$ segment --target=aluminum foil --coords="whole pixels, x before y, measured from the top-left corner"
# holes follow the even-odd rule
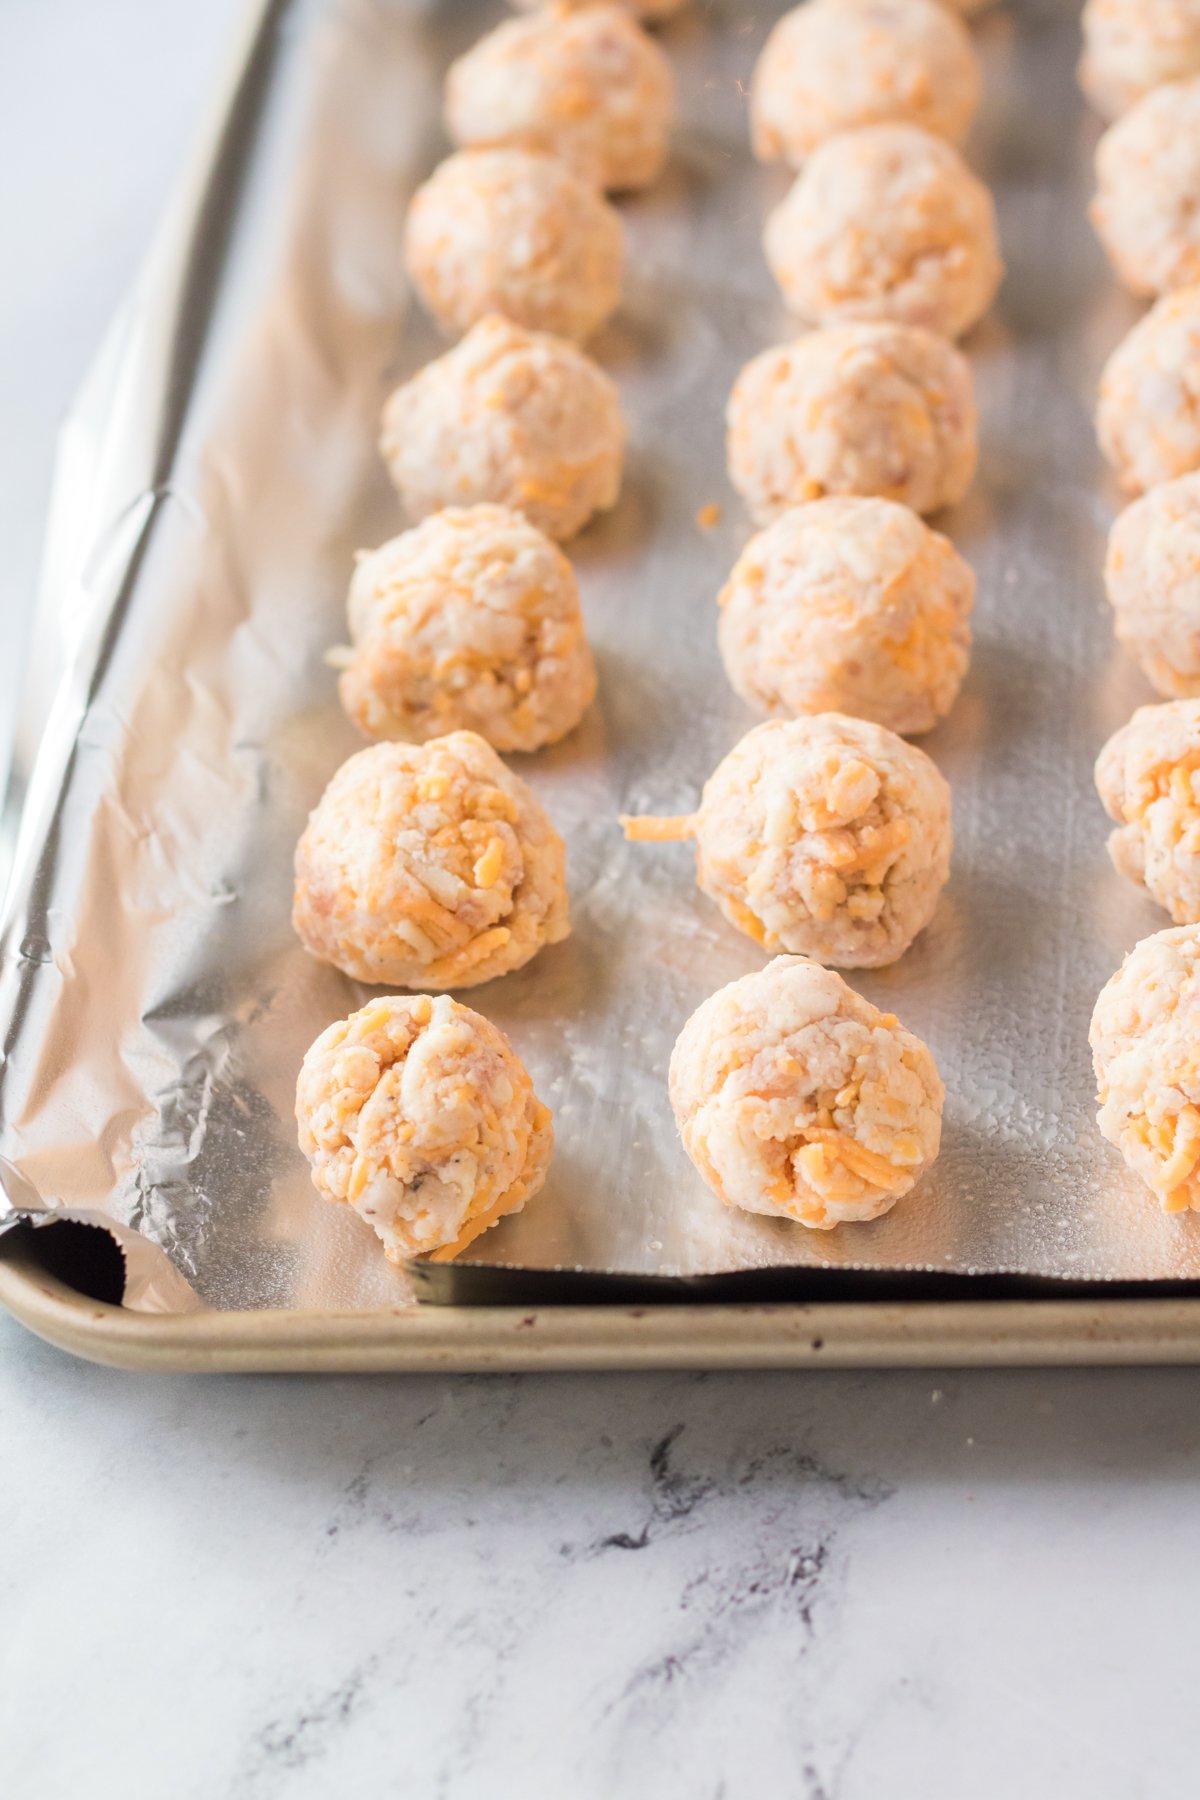
[[[953,784],[957,841],[953,876],[933,926],[899,964],[856,983],[930,1041],[948,1086],[943,1153],[934,1171],[885,1221],[822,1235],[725,1211],[700,1183],[676,1142],[664,1081],[674,1035],[701,998],[762,960],[694,889],[688,849],[624,844],[618,812],[689,810],[706,775],[753,720],[725,682],[715,647],[716,594],[750,527],[723,476],[723,400],[743,360],[789,333],[759,251],[761,221],[787,177],[752,164],[742,93],[770,18],[735,0],[703,1],[661,33],[678,71],[684,120],[666,179],[625,204],[630,273],[621,313],[594,348],[619,381],[633,436],[622,502],[572,546],[602,679],[599,703],[569,742],[519,763],[568,838],[574,934],[524,970],[466,996],[508,1031],[556,1116],[556,1158],[544,1193],[474,1247],[479,1262],[673,1275],[785,1265],[1138,1279],[1200,1276],[1200,1221],[1164,1217],[1097,1134],[1086,1036],[1093,997],[1130,945],[1165,920],[1109,869],[1089,768],[1102,741],[1149,693],[1114,647],[1098,578],[1112,503],[1088,419],[1099,363],[1134,317],[1111,283],[1084,216],[1095,130],[1073,88],[1078,6],[1023,0],[978,22],[988,96],[970,153],[996,194],[1010,275],[993,314],[969,341],[984,422],[981,474],[968,501],[944,523],[979,574],[975,661],[953,717],[925,743]],[[405,291],[398,248],[407,197],[444,151],[437,108],[445,63],[499,18],[498,4],[293,3],[256,5],[212,136],[68,426],[16,784],[25,808],[7,907],[3,972],[3,1149],[42,1198],[68,1208],[100,1208],[160,1243],[210,1306],[372,1307],[405,1291],[362,1222],[316,1197],[295,1143],[291,1101],[298,1064],[312,1038],[365,994],[300,951],[289,929],[291,853],[307,811],[356,739],[340,714],[324,652],[340,638],[352,552],[394,533],[401,519],[374,449],[379,406],[390,386],[440,348]],[[701,532],[696,511],[715,499],[722,523]]]

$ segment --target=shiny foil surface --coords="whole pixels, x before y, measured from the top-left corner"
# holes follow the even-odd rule
[[[592,347],[619,383],[632,434],[622,501],[571,545],[600,671],[600,697],[580,729],[556,749],[516,760],[568,839],[573,934],[520,972],[461,996],[508,1032],[556,1117],[557,1147],[547,1188],[470,1252],[480,1262],[677,1274],[790,1264],[1139,1279],[1200,1276],[1200,1220],[1165,1216],[1098,1135],[1086,1029],[1095,995],[1134,941],[1168,921],[1110,870],[1090,766],[1102,742],[1150,692],[1114,645],[1099,574],[1114,497],[1095,448],[1089,413],[1100,363],[1136,315],[1110,279],[1085,217],[1096,128],[1075,91],[1078,5],[1022,0],[977,20],[987,93],[969,155],[995,191],[1009,275],[994,311],[967,341],[982,413],[982,467],[969,499],[942,524],[978,572],[975,659],[953,716],[923,743],[953,784],[956,836],[953,875],[933,925],[897,966],[850,981],[930,1041],[948,1088],[942,1158],[882,1222],[823,1233],[728,1212],[703,1186],[680,1149],[666,1096],[666,1068],[676,1032],[704,996],[763,960],[695,889],[690,848],[624,844],[618,812],[691,810],[706,776],[754,719],[728,688],[716,650],[716,595],[751,526],[724,478],[723,404],[743,360],[797,330],[780,309],[760,251],[760,225],[788,178],[751,161],[743,95],[772,13],[703,0],[660,32],[678,76],[683,119],[665,179],[623,203],[629,271],[621,312]],[[357,738],[340,713],[326,651],[345,638],[344,598],[353,556],[403,525],[376,451],[377,414],[388,389],[441,348],[405,289],[399,246],[407,198],[446,150],[438,115],[445,64],[504,15],[497,0],[420,7],[381,0],[296,0],[255,7],[213,132],[66,428],[16,783],[25,808],[8,902],[3,977],[3,1149],[44,1201],[106,1211],[161,1243],[206,1303],[220,1307],[373,1307],[407,1291],[358,1217],[318,1199],[294,1139],[293,1084],[308,1043],[367,995],[302,952],[289,927],[292,851],[308,810]],[[721,521],[706,532],[695,515],[715,500]]]

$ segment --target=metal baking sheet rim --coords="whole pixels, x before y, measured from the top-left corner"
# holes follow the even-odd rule
[[[531,1311],[523,1308],[407,1307],[369,1312],[209,1312],[182,1317],[140,1314],[88,1298],[42,1270],[26,1255],[0,1260],[0,1304],[36,1336],[77,1357],[97,1364],[142,1373],[614,1372],[643,1370],[1185,1365],[1200,1364],[1200,1299],[1056,1300],[781,1305],[560,1306]]]

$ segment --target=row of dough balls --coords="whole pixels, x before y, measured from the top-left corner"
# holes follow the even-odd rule
[[[617,303],[622,259],[619,219],[593,186],[633,186],[657,173],[673,103],[647,42],[612,7],[501,26],[455,66],[447,85],[447,123],[460,148],[414,198],[405,234],[408,271],[433,318],[464,341],[395,393],[385,409],[383,452],[407,512],[423,523],[360,561],[349,596],[352,648],[340,658],[342,702],[368,735],[419,740],[381,743],[346,762],[315,809],[297,850],[294,923],[307,948],[360,981],[443,991],[377,1001],[322,1035],[306,1059],[296,1097],[301,1139],[319,1189],[369,1218],[392,1256],[453,1253],[540,1188],[553,1143],[549,1116],[502,1033],[445,994],[512,970],[568,931],[563,844],[533,794],[494,753],[552,741],[574,725],[596,689],[571,567],[545,534],[566,538],[617,494],[624,433],[615,388],[573,343],[598,329]],[[776,522],[746,549],[723,596],[721,647],[738,690],[768,710],[817,716],[775,720],[748,735],[708,783],[696,818],[672,824],[697,839],[698,879],[734,923],[765,945],[862,967],[893,960],[930,919],[949,868],[950,792],[930,760],[887,728],[926,730],[952,701],[966,661],[972,577],[949,545],[883,492],[935,508],[958,495],[974,467],[974,410],[962,360],[922,325],[965,330],[999,277],[988,200],[952,153],[919,129],[845,131],[801,178],[768,231],[773,266],[796,309],[814,318],[885,320],[818,333],[793,350],[799,380],[828,388],[832,416],[812,419],[810,472],[769,479]],[[825,969],[788,956],[709,1001],[680,1037],[670,1091],[687,1150],[713,1188],[730,1202],[824,1226],[883,1212],[936,1154],[942,1091],[927,1051]],[[752,1100],[759,1050],[788,1076],[776,1103],[800,1141],[728,1159],[720,1140]],[[757,1019],[761,1043],[742,1069],[696,1070],[693,1046],[730,1011]],[[960,30],[918,0],[874,7],[942,48]],[[857,272],[838,267],[838,247],[883,206],[884,234],[864,240]],[[755,377],[748,370],[730,406],[730,465],[754,465],[737,417]],[[807,300],[788,270],[822,261],[827,264]],[[958,110],[963,130],[974,105],[969,44]],[[927,264],[923,292],[895,279],[914,260]],[[847,22],[869,32],[871,7],[847,0]],[[825,492],[848,496],[788,510]]]
[[[1200,468],[1200,224],[1200,0],[1088,0],[1082,12],[1084,47],[1079,74],[1084,91],[1100,113],[1113,121],[1096,151],[1097,187],[1090,214],[1118,279],[1136,295],[1161,297],[1110,357],[1101,378],[1096,427],[1101,447],[1124,488],[1135,495]]]
[[[933,1057],[923,1041],[850,989],[839,975],[803,958],[788,956],[726,986],[703,1003],[679,1034],[670,1062],[669,1095],[685,1150],[708,1186],[728,1205],[820,1229],[877,1218],[913,1187],[938,1154],[944,1091]],[[543,1186],[553,1150],[553,1121],[506,1036],[480,1014],[445,995],[381,996],[322,1033],[305,1056],[295,1095],[299,1140],[319,1193],[332,1202],[349,1205],[374,1228],[389,1259],[454,1257],[487,1228],[520,1209]]]
[[[752,360],[737,381],[727,410],[730,476],[765,530],[748,545],[722,595],[721,651],[736,689],[767,711],[801,714],[753,729],[711,776],[693,816],[623,820],[633,839],[694,839],[698,882],[730,921],[770,950],[792,952],[706,1001],[683,1030],[671,1059],[670,1094],[686,1151],[707,1183],[726,1203],[822,1228],[883,1213],[937,1155],[943,1090],[927,1048],[817,963],[873,967],[896,959],[931,918],[948,873],[952,841],[950,790],[930,759],[896,733],[927,730],[952,704],[967,662],[973,576],[951,545],[915,516],[961,499],[976,467],[975,413],[968,369],[949,343],[987,310],[1002,272],[990,197],[943,138],[962,139],[979,100],[978,64],[962,26],[925,0],[812,0],[775,26],[755,72],[750,105],[755,152],[794,163],[801,173],[765,228],[767,259],[790,308],[823,330]]]
[[[752,358],[733,385],[727,412],[729,477],[759,523],[767,523],[789,506],[835,494],[879,496],[929,514],[959,501],[969,486],[978,460],[976,411],[968,363],[943,336],[919,326],[858,322],[817,330]],[[566,540],[617,499],[626,430],[615,384],[577,345],[490,314],[392,394],[385,406],[380,448],[406,513],[418,521],[447,507],[495,504],[519,511],[547,535]]]
[[[727,410],[729,477],[765,531],[751,542],[722,597],[721,649],[733,683],[744,697],[773,712],[843,711],[903,733],[927,730],[952,704],[966,666],[973,578],[950,545],[902,509],[931,513],[962,499],[977,462],[976,418],[969,368],[948,340],[969,329],[990,303],[1002,274],[992,199],[952,146],[965,135],[980,99],[979,63],[962,22],[929,0],[811,0],[782,17],[767,39],[750,87],[752,141],[759,157],[784,159],[800,169],[790,191],[766,222],[766,256],[789,306],[819,329],[750,360],[735,384]],[[687,820],[633,825],[640,832],[693,830]],[[696,831],[704,886],[704,808]]]
[[[405,268],[432,319],[461,343],[397,390],[385,407],[381,450],[413,528],[359,559],[347,601],[352,646],[335,654],[342,705],[367,736],[386,739],[345,762],[328,785],[296,848],[293,925],[309,952],[362,982],[436,992],[378,998],[320,1035],[303,1062],[295,1096],[300,1145],[321,1194],[354,1207],[375,1229],[388,1256],[453,1255],[541,1188],[553,1149],[552,1118],[503,1033],[443,990],[473,986],[516,968],[569,932],[564,844],[534,794],[495,754],[554,742],[577,724],[597,687],[573,570],[557,545],[618,497],[625,432],[615,385],[576,345],[600,328],[619,302],[623,260],[622,223],[600,190],[645,185],[661,169],[675,106],[668,61],[622,7],[560,8],[499,26],[449,70],[444,119],[457,149],[415,195],[405,223]],[[672,12],[676,0],[642,0],[642,17]]]
[[[957,337],[972,326],[991,303],[1002,273],[991,197],[950,145],[915,126],[880,124],[838,134],[817,148],[765,227],[766,257],[789,308],[811,325],[834,325],[847,321],[895,322]],[[410,277],[433,319],[450,335],[462,334],[490,315],[501,315],[515,326],[583,342],[609,319],[619,299],[623,258],[621,219],[600,193],[555,157],[534,150],[509,148],[462,151],[446,160],[415,196],[406,223],[405,254]]]
[[[1083,87],[1100,112],[1117,120],[1102,136],[1096,153],[1097,189],[1090,213],[1117,277],[1136,295],[1161,296],[1109,357],[1101,378],[1096,423],[1101,448],[1123,487],[1135,496],[1200,470],[1200,139],[1200,4],[1195,0],[1165,0],[1151,7],[1136,0],[1090,0],[1084,11]],[[1135,511],[1113,533],[1108,566],[1108,589],[1117,611],[1119,633],[1133,648],[1162,693],[1187,692],[1189,655],[1184,620],[1173,611],[1181,589],[1176,575],[1161,590],[1147,584],[1156,544],[1173,515],[1187,512],[1187,488],[1176,498]]]
[[[937,1156],[944,1091],[929,1049],[893,1017],[870,1006],[835,973],[801,957],[782,957],[710,997],[684,1026],[670,1061],[670,1097],[686,1151],[710,1188],[729,1205],[819,1228],[878,1217],[911,1187]],[[382,996],[321,1034],[303,1061],[296,1102],[300,1141],[320,1193],[354,1208],[374,1227],[389,1258],[454,1256],[482,1231],[519,1208],[543,1185],[553,1146],[552,1121],[509,1042],[488,1020],[446,996]],[[1101,1131],[1171,1212],[1200,1207],[1200,927],[1185,924],[1139,942],[1098,998],[1089,1032],[1099,1090]]]
[[[965,85],[968,103],[957,108],[963,130],[974,108],[979,74],[968,36],[959,21],[935,0],[812,0],[780,22],[762,54],[752,90],[752,125],[758,151],[803,164],[790,191],[769,217],[764,235],[768,262],[789,308],[814,325],[853,319],[896,320],[959,336],[987,310],[1002,274],[991,197],[949,141],[951,95]],[[522,326],[584,340],[609,318],[619,295],[623,249],[619,216],[596,189],[641,186],[659,174],[675,109],[669,66],[661,51],[619,7],[599,5],[581,12],[538,14],[500,26],[451,69],[447,85],[447,126],[459,148],[413,198],[406,231],[407,268],[428,310],[444,330],[459,334],[493,311]],[[944,70],[924,42],[948,34],[963,71]]]
[[[384,742],[355,753],[337,770],[307,822],[295,855],[293,925],[309,953],[365,984],[426,990],[461,990],[517,969],[569,933],[564,844],[529,786],[474,732],[456,731],[420,744]],[[798,953],[844,967],[876,967],[896,960],[931,919],[949,871],[952,842],[950,790],[929,756],[885,727],[847,714],[829,713],[767,721],[748,732],[706,783],[697,813],[677,819],[625,818],[622,823],[633,838],[695,840],[698,883],[737,928],[770,951]]]
[[[345,712],[368,738],[422,742],[467,729],[501,752],[531,751],[561,739],[579,723],[597,690],[574,571],[561,550],[519,513],[493,505],[445,509],[359,559],[348,594],[349,645],[332,653]],[[732,686],[756,711],[787,717],[842,711],[908,736],[929,731],[951,708],[967,670],[974,585],[973,571],[949,542],[903,505],[879,498],[832,497],[787,509],[746,545],[720,594],[719,646]]]
[[[768,712],[846,712],[901,733],[926,731],[950,708],[967,665],[973,577],[952,546],[913,517],[961,500],[977,467],[976,415],[969,368],[948,340],[969,328],[990,303],[1002,272],[991,197],[947,140],[962,139],[978,105],[981,75],[962,22],[929,0],[812,0],[782,17],[768,38],[751,81],[751,137],[759,157],[786,159],[801,171],[765,228],[766,255],[789,305],[820,329],[750,360],[735,384],[727,410],[729,477],[765,530],[749,544],[722,596],[721,649],[734,687]],[[636,826],[639,831],[692,829],[688,820]],[[704,806],[695,830],[704,882]],[[911,931],[878,956],[887,961],[911,940]]]
[[[788,307],[810,323],[826,324],[848,319],[884,319],[925,326],[953,337],[965,332],[987,309],[1002,273],[991,198],[956,151],[977,110],[981,88],[980,67],[971,39],[955,9],[933,0],[807,0],[776,22],[756,63],[750,86],[751,139],[761,160],[783,160],[799,170],[792,188],[768,219],[764,236],[767,259]]]
[[[442,991],[379,998],[321,1035],[305,1059],[296,1092],[300,1142],[322,1194],[352,1205],[376,1228],[388,1255],[455,1254],[541,1187],[553,1143],[550,1117],[503,1034],[443,991],[473,986],[518,967],[568,932],[564,846],[534,795],[480,737],[460,731],[422,745],[378,744],[344,763],[314,811],[296,852],[294,925],[309,951],[364,983]],[[814,961],[789,955],[707,1001],[682,1034],[672,1062],[671,1095],[686,1147],[705,1179],[727,1202],[821,1228],[878,1215],[909,1189],[937,1152],[943,1090],[926,1048]],[[733,922],[769,948],[798,949],[852,967],[890,962],[930,918],[950,865],[950,791],[929,758],[894,734],[862,720],[829,715],[768,723],[751,732],[710,780],[690,831],[697,839],[699,881]]]
[[[1164,295],[1111,356],[1101,380],[1096,426],[1102,449],[1126,489],[1143,495],[1118,516],[1110,533],[1104,576],[1118,634],[1167,703],[1142,707],[1102,748],[1095,767],[1096,788],[1114,826],[1107,845],[1115,868],[1166,908],[1177,926],[1140,941],[1102,991],[1094,1009],[1090,1032],[1102,1132],[1170,1213],[1200,1207],[1200,986],[1200,698],[1200,613],[1200,434],[1194,412],[1200,384],[1200,242],[1194,223],[1200,192],[1200,6],[1189,0],[1146,7],[1140,0],[1090,0],[1084,11],[1083,87],[1102,114],[1115,119],[1098,144],[1092,218],[1118,279],[1137,295]]]
[[[624,260],[622,222],[603,191],[639,188],[654,180],[664,165],[677,106],[669,60],[634,17],[657,18],[675,10],[676,0],[647,0],[642,5],[560,5],[511,20],[488,33],[450,67],[445,83],[444,121],[455,150],[413,196],[405,224],[404,259],[413,286],[439,328],[463,341],[393,393],[385,408],[381,449],[405,509],[416,520],[446,507],[490,502],[516,509],[552,536],[565,540],[618,497],[625,432],[615,385],[578,346],[603,326],[619,301]]]
[[[546,535],[567,536],[596,505],[611,504],[619,485],[623,426],[614,384],[576,347],[490,317],[393,395],[385,411],[384,450],[407,511],[424,523],[362,558],[349,591],[350,648],[336,654],[343,704],[366,735],[428,738],[464,726],[505,751],[534,749],[572,730],[595,694],[595,675],[570,565]],[[749,544],[723,595],[721,648],[735,688],[766,711],[847,710],[906,733],[925,731],[949,709],[963,676],[969,647],[970,573],[948,544],[904,510],[935,511],[962,498],[976,465],[975,411],[968,366],[947,341],[920,328],[862,324],[821,331],[752,359],[734,387],[729,406],[730,478],[768,530]]]
[[[458,148],[414,195],[405,226],[405,261],[412,283],[435,322],[449,335],[459,335],[492,313],[517,325],[583,341],[601,327],[618,304],[624,255],[621,220],[602,190],[631,190],[653,182],[664,165],[677,104],[669,60],[624,6],[601,4],[536,11],[495,28],[452,65],[446,78],[444,116],[447,133]],[[676,0],[650,0],[632,11],[654,18],[675,10]]]

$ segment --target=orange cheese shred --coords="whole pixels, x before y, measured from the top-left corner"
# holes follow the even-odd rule
[[[626,839],[630,841],[658,842],[681,841],[691,838],[696,831],[696,815],[682,815],[673,817],[620,815],[619,820]]]

